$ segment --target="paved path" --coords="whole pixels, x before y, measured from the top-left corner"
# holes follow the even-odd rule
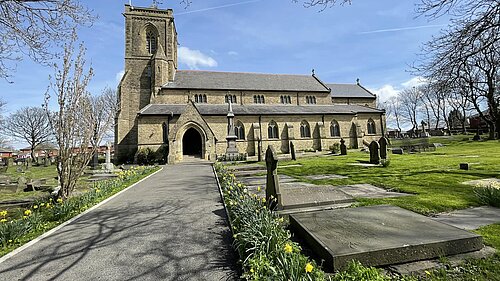
[[[447,213],[438,214],[437,217],[433,218],[434,220],[448,224],[462,229],[469,230],[477,229],[483,226],[496,223],[500,223],[500,209],[498,208],[487,206],[483,206],[481,207],[464,209],[451,212]]]
[[[224,212],[211,166],[207,164],[190,164],[169,166],[100,207],[90,212],[46,238],[0,264],[0,280],[232,280],[237,279],[234,265],[236,260],[230,244],[230,235],[226,224]]]

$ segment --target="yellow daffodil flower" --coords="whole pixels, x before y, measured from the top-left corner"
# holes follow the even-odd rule
[[[314,268],[312,264],[311,263],[307,263],[305,267],[305,271],[308,273],[312,272],[312,271]]]
[[[294,250],[293,249],[291,245],[287,243],[287,245],[286,243],[284,249],[286,253],[290,253]]]

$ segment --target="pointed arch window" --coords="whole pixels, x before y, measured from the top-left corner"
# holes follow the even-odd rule
[[[231,102],[233,104],[237,103],[237,99],[236,95],[227,95],[226,93],[225,98],[225,103],[227,103]]]
[[[278,139],[278,127],[275,121],[271,121],[268,126],[268,138],[271,139]]]
[[[287,95],[285,96],[280,96],[280,100],[282,104],[291,104],[291,97]]]
[[[245,132],[243,123],[241,121],[237,121],[236,123],[235,130],[235,134],[238,140],[245,140]]]
[[[309,123],[305,120],[304,119],[301,123],[300,128],[300,132],[301,138],[310,138],[311,136]]]
[[[206,94],[196,94],[194,95],[195,103],[207,103],[207,98]]]
[[[265,100],[263,95],[254,95],[254,103],[259,104],[265,104]]]
[[[340,137],[340,128],[338,122],[335,120],[334,119],[331,123],[330,128],[330,133],[331,137]]]
[[[156,52],[157,46],[157,37],[155,32],[151,30],[148,30],[146,33],[146,47],[149,54],[153,54]]]
[[[370,118],[367,123],[367,130],[368,134],[376,134],[376,129],[375,122]]]

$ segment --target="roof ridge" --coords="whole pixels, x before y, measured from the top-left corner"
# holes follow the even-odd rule
[[[310,77],[309,75],[305,74],[294,74],[276,73],[272,73],[252,72],[246,72],[226,71],[221,71],[201,70],[177,70],[177,72],[195,72],[202,73],[200,72],[216,73],[235,74],[245,74],[264,75],[283,76],[299,76]]]

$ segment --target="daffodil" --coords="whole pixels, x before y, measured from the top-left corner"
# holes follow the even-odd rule
[[[24,213],[25,216],[27,216],[31,215],[32,211],[30,210],[25,210]]]
[[[40,206],[40,207],[44,207],[45,205],[45,203],[41,203]]]
[[[34,205],[33,208],[34,209],[38,209],[38,205]]]
[[[261,191],[261,187],[259,185],[257,188],[258,193],[259,192]]]
[[[4,217],[7,216],[8,212],[5,210],[0,212],[0,216]]]
[[[62,198],[58,198],[57,201],[57,203],[62,203],[63,202]]]
[[[100,189],[96,189],[96,191],[94,192],[99,193],[100,191]]]
[[[7,219],[4,218],[0,220],[0,223],[4,223],[7,222]]]
[[[266,202],[266,198],[262,198],[262,202],[265,203]]]
[[[314,268],[312,264],[311,263],[307,263],[305,267],[305,271],[308,273],[312,272],[312,271]]]
[[[290,253],[294,250],[293,249],[291,245],[287,243],[288,244],[285,244],[284,250],[286,253]]]

